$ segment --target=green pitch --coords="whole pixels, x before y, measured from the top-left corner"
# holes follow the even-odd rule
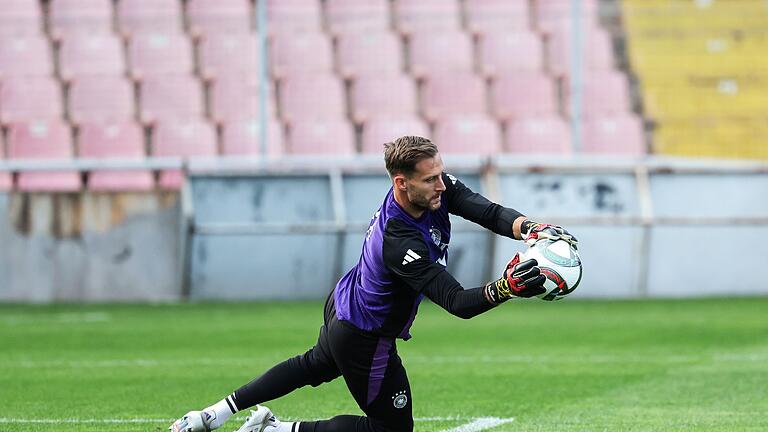
[[[455,318],[430,304],[424,304],[413,328],[414,339],[398,345],[412,383],[417,431],[753,431],[768,431],[768,298],[683,301],[565,301],[551,304],[538,301],[514,302],[468,322]],[[323,312],[321,303],[242,304],[43,306],[0,306],[0,431],[163,431],[173,418],[216,401],[274,364],[313,345]],[[318,388],[304,388],[284,398],[267,404],[278,416],[291,419],[319,419],[343,413],[360,413],[340,380]],[[222,430],[235,430],[244,416],[240,415]]]

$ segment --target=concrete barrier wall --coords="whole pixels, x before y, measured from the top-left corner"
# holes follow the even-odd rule
[[[173,194],[0,194],[0,302],[107,301],[166,301],[186,298],[214,300],[322,298],[358,259],[367,224],[389,189],[389,178],[378,169],[346,169],[330,166],[306,170],[213,174],[209,172],[193,173],[184,200]],[[758,272],[768,261],[762,245],[768,242],[768,180],[767,171],[672,170],[653,168],[648,175],[629,166],[572,169],[478,165],[454,173],[474,190],[539,220],[564,224],[579,238],[585,273],[577,297],[590,298],[675,297],[722,295],[768,295],[768,282]],[[524,248],[522,243],[494,235],[458,217],[454,217],[448,268],[465,287],[478,286],[493,278],[515,252]]]
[[[0,302],[131,301],[158,301],[177,300],[180,296],[178,207],[175,196],[158,194],[83,194],[58,195],[40,194],[0,194]]]

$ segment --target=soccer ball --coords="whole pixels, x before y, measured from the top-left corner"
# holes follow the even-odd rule
[[[564,240],[553,240],[542,239],[535,242],[521,257],[521,261],[535,258],[542,273],[546,278],[544,286],[546,292],[537,296],[543,300],[547,301],[560,300],[575,290],[581,281],[582,273],[582,263],[577,250]]]

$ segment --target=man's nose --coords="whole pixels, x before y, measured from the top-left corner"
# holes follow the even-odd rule
[[[446,187],[444,182],[442,178],[442,176],[441,175],[438,179],[436,186],[436,190],[443,191],[447,188]]]

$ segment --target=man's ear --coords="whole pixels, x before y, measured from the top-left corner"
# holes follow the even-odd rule
[[[405,175],[401,174],[398,174],[393,177],[394,187],[398,190],[402,191],[406,191],[407,187],[407,179]]]

